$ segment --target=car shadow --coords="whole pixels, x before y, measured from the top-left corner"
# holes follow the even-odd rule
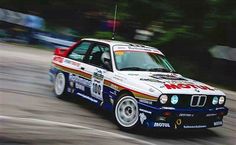
[[[115,123],[113,119],[112,113],[99,107],[92,103],[87,100],[84,99],[77,96],[68,96],[65,98],[58,98],[58,99],[71,103],[75,104],[84,109],[87,110],[92,113],[95,114],[99,115],[101,118],[111,121]]]
[[[137,135],[148,137],[150,138],[167,139],[179,140],[186,139],[208,139],[212,137],[219,137],[219,135],[215,132],[209,129],[195,129],[189,130],[191,129],[179,130],[163,129],[159,129],[141,128],[143,129],[138,129],[135,131],[130,132]]]

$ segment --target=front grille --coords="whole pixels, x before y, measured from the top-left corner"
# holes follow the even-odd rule
[[[203,107],[205,104],[207,100],[207,96],[205,95],[193,95],[191,98],[190,106],[193,107]]]
[[[184,108],[190,108],[188,107],[196,108],[200,108],[204,107],[209,108],[220,107],[224,106],[224,104],[220,105],[214,105],[212,104],[212,100],[215,95],[198,95],[196,94],[192,95],[184,94],[180,94],[178,95],[179,99],[179,102],[177,104],[173,105],[172,105],[170,100],[171,96],[175,95],[177,94],[167,94],[169,98],[166,104],[162,104],[158,101],[156,105],[159,106],[171,107]]]

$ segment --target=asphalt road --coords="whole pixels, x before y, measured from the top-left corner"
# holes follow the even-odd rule
[[[236,145],[236,93],[231,91],[225,91],[229,96],[226,105],[230,110],[228,115],[224,120],[224,126],[222,127],[204,130],[185,131],[142,130],[131,133],[120,131],[114,123],[111,115],[97,108],[83,100],[76,98],[70,98],[66,100],[57,99],[52,92],[52,87],[49,81],[48,73],[52,52],[28,47],[0,43],[0,145],[67,145],[65,144],[75,145],[83,144],[84,145],[99,144],[103,145],[136,144],[159,144],[163,145],[176,144],[187,144],[196,145],[200,144],[211,145]]]

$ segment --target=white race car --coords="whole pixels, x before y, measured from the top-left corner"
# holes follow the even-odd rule
[[[219,90],[203,83],[184,77],[177,73],[167,60],[162,52],[155,48],[143,45],[117,41],[93,39],[82,39],[68,49],[56,49],[52,61],[51,68],[49,72],[51,80],[54,84],[54,92],[59,97],[66,97],[72,94],[83,98],[99,106],[112,112],[119,127],[126,130],[134,128],[141,125],[151,128],[172,128],[176,129],[185,128],[205,128],[223,126],[223,116],[227,115],[228,109],[224,106],[226,99],[225,94]]]

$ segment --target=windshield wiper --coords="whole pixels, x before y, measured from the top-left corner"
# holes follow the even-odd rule
[[[152,69],[148,69],[148,71],[153,71],[166,72],[175,72],[170,70],[169,70],[165,68],[150,68]]]
[[[140,71],[146,71],[148,70],[143,68],[137,67],[126,67],[124,68],[119,69],[122,70],[127,70]]]

